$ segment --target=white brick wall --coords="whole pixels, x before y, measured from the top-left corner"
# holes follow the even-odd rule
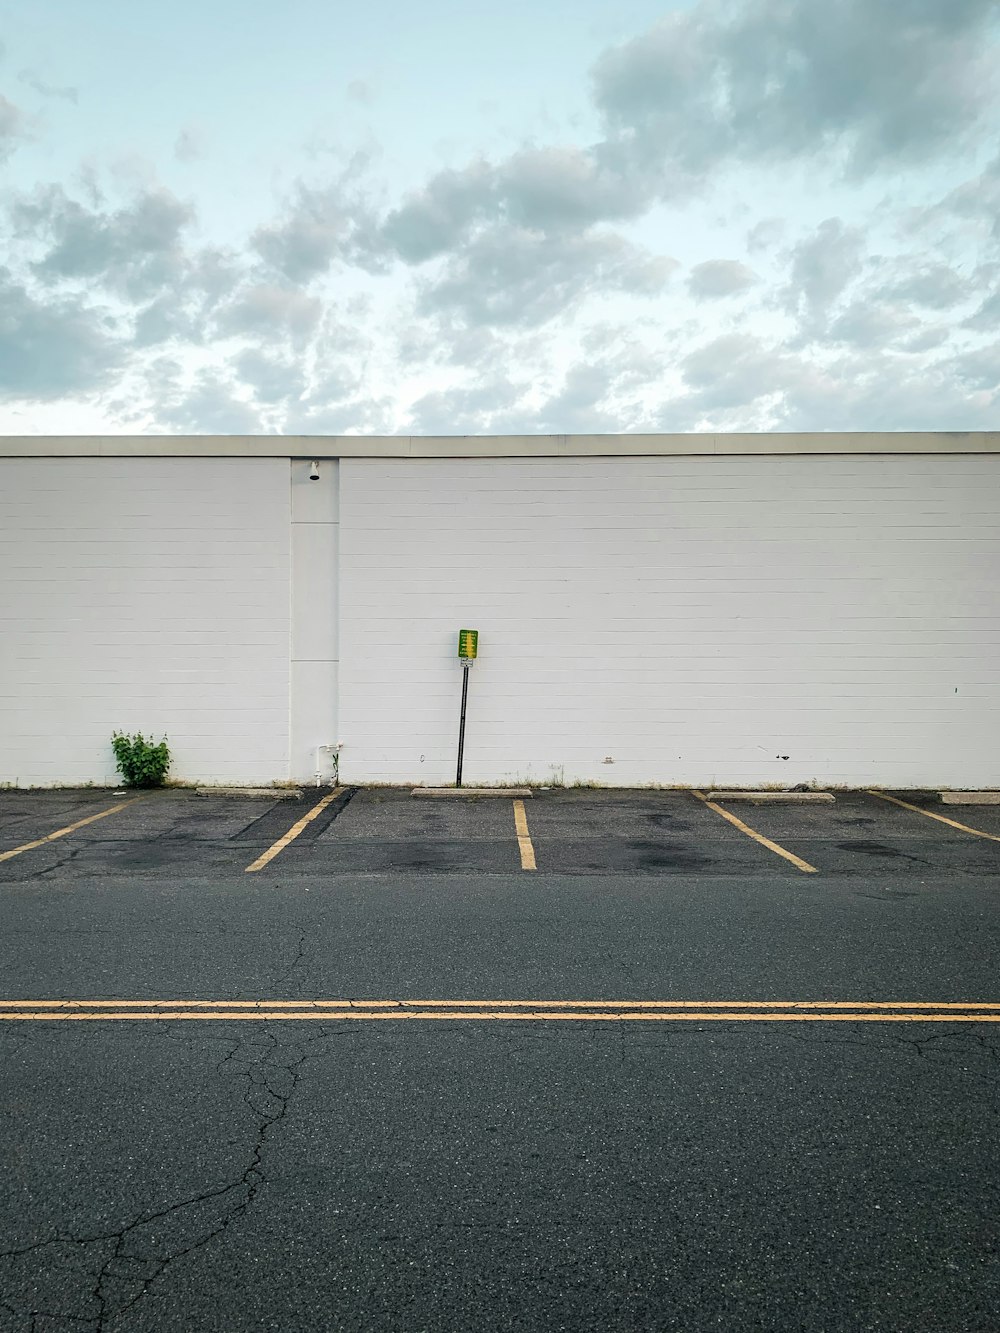
[[[209,782],[266,782],[287,777],[289,714],[289,464],[287,459],[0,459],[0,782],[28,785],[116,781],[109,736],[114,728],[167,733],[174,757],[172,777]]]
[[[406,461],[344,459],[341,464],[341,769],[347,781],[453,782],[460,682],[454,639],[462,625],[481,630],[481,659],[471,679],[465,780],[687,784],[820,783],[1000,786],[1000,731],[996,684],[1000,662],[1000,534],[997,527],[1000,457],[878,455]]]

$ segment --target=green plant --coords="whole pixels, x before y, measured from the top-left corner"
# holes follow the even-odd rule
[[[170,754],[166,737],[154,744],[152,737],[146,738],[140,733],[131,736],[121,732],[114,732],[111,741],[117,764],[127,787],[156,787],[162,784],[170,763]]]

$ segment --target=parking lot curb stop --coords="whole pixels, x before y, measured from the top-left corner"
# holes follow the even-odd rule
[[[505,788],[449,787],[445,788],[419,787],[411,790],[412,797],[441,798],[491,797],[496,798],[527,798],[532,796],[532,790],[528,788]]]
[[[718,801],[732,801],[745,800],[758,803],[773,802],[832,802],[836,799],[831,793],[823,791],[761,791],[738,790],[734,791],[710,791],[706,794],[708,799]]]

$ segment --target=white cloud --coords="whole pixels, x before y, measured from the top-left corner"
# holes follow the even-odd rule
[[[713,299],[729,297],[744,293],[759,280],[752,269],[736,260],[711,260],[700,263],[692,269],[688,279],[688,290],[694,298]]]
[[[0,163],[6,160],[15,149],[26,137],[26,127],[24,115],[17,106],[0,93]]]

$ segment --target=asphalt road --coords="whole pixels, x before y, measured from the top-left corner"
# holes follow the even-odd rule
[[[25,1333],[158,1330],[996,1330],[1000,1325],[998,1110],[1000,1026],[939,1008],[934,1021],[861,1021],[858,1005],[1000,1004],[1000,810],[926,807],[991,835],[984,839],[862,793],[812,808],[725,807],[760,835],[816,869],[805,873],[689,794],[548,792],[524,803],[538,871],[524,871],[509,801],[434,803],[369,791],[336,798],[258,873],[245,870],[313,807],[316,793],[277,803],[162,792],[38,846],[26,846],[123,801],[106,792],[0,794],[0,851],[28,847],[0,863],[0,1004],[80,1001],[57,1017],[2,1021],[4,1190],[0,1190],[0,1328]],[[370,1016],[232,1020],[220,1005],[285,1001],[291,1013],[319,1000],[389,1001],[514,1002],[673,1002],[673,1012],[650,1020],[458,1018],[377,1021]],[[201,1004],[204,1018],[70,1020],[65,1013],[104,1001]],[[710,1016],[722,1003],[746,1002],[745,1018]],[[806,1002],[824,1003],[818,1021],[801,1019]]]

